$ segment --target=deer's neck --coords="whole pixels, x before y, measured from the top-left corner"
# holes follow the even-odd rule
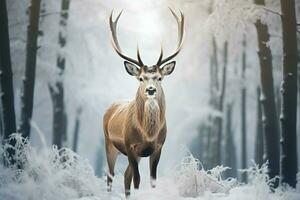
[[[165,101],[163,93],[159,98],[153,99],[149,99],[145,100],[139,96],[137,94],[136,99],[136,112],[137,122],[141,130],[149,140],[154,139],[157,135],[165,122]]]

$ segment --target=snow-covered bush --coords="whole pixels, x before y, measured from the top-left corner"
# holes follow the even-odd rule
[[[204,192],[209,191],[213,193],[228,193],[230,189],[237,184],[236,180],[231,178],[226,180],[222,180],[222,173],[228,169],[228,167],[218,166],[210,170],[206,171],[203,168],[199,160],[193,157],[193,155],[189,153],[183,160],[178,171],[176,176],[176,180],[179,192],[181,196],[186,197],[196,197],[204,194]]]
[[[124,199],[123,173],[116,173],[113,184],[113,193],[106,192],[105,180],[102,178],[97,178],[89,162],[70,150],[65,148],[59,150],[55,147],[45,147],[39,150],[30,145],[29,141],[25,140],[18,134],[14,134],[10,139],[15,140],[16,144],[14,148],[7,143],[4,145],[0,144],[0,155],[3,155],[1,159],[7,162],[11,162],[5,153],[8,148],[13,148],[15,152],[14,163],[10,167],[6,167],[0,161],[0,199],[11,200],[76,200],[74,199],[88,200]],[[210,170],[204,170],[199,161],[190,154],[185,157],[177,169],[175,169],[171,176],[159,176],[156,189],[153,189],[142,180],[139,191],[132,190],[132,194],[131,199],[138,199],[148,200],[152,199],[175,200],[186,199],[186,197],[193,197],[200,200],[223,200],[266,200],[270,199],[279,200],[296,200],[300,199],[299,185],[294,189],[282,186],[274,191],[270,191],[269,186],[272,182],[267,175],[267,163],[260,167],[255,165],[247,170],[249,180],[249,184],[240,184],[234,179],[229,179],[223,180],[221,174],[228,168],[220,166],[214,168]],[[17,167],[22,165],[22,170]]]
[[[80,156],[68,149],[61,149],[59,150],[55,147],[38,150],[32,147],[28,141],[24,139],[18,134],[15,134],[11,136],[10,140],[15,140],[16,144],[13,148],[8,143],[0,147],[0,152],[6,162],[11,162],[6,154],[4,154],[8,148],[12,148],[15,150],[15,163],[8,168],[6,167],[0,161],[0,199],[33,199],[68,199],[98,195],[101,193],[100,180],[94,174],[94,172],[88,161],[80,157]],[[22,166],[22,169],[18,169],[18,166]]]
[[[241,200],[239,199],[260,200],[276,199],[293,200],[300,199],[300,195],[299,186],[295,189],[285,186],[280,186],[272,192],[270,188],[276,179],[270,179],[268,175],[268,163],[264,164],[260,167],[254,163],[252,167],[242,171],[246,171],[248,175],[248,184],[239,183],[236,179],[230,178],[223,180],[222,177],[222,173],[228,169],[228,167],[218,166],[210,170],[204,170],[200,162],[189,153],[183,160],[179,168],[176,172],[176,184],[180,196],[185,197],[199,197],[196,199],[230,199]]]

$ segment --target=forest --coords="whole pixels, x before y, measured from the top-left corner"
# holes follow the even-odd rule
[[[300,0],[163,0],[159,1],[141,0],[0,0],[0,181],[0,199],[11,200],[29,199],[34,200],[78,199],[82,200],[115,199],[247,199],[282,199],[295,200],[300,198],[300,28]],[[152,189],[152,171],[150,178],[148,158],[138,159],[141,178],[140,190],[131,190],[131,196],[124,195],[124,188],[129,155],[119,156],[113,173],[109,172],[107,156],[107,141],[103,119],[107,110],[113,103],[137,98],[141,79],[129,76],[136,72],[131,66],[146,63],[149,67],[161,63],[163,57],[163,62],[171,61],[163,67],[158,66],[161,73],[168,75],[160,79],[165,99],[166,136],[159,160],[156,187]],[[106,191],[109,179],[113,180],[111,192]],[[118,21],[118,42],[114,32]],[[136,188],[136,175],[133,170],[133,183]],[[171,69],[166,68],[175,61],[177,65]],[[164,56],[159,54],[162,48]],[[127,60],[133,64],[126,65]]]

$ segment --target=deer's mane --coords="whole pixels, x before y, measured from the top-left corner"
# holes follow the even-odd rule
[[[138,128],[144,133],[147,138],[151,140],[152,139],[157,135],[160,129],[165,121],[165,102],[163,93],[156,99],[143,99],[138,93],[134,102],[135,112],[135,121]]]

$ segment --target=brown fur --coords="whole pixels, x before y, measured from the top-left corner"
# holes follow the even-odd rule
[[[155,180],[156,176],[157,166],[160,158],[161,150],[165,140],[167,130],[165,118],[165,100],[163,91],[161,86],[161,82],[164,76],[169,75],[173,72],[176,62],[171,60],[178,54],[181,49],[183,43],[184,29],[184,17],[182,12],[180,12],[180,17],[176,15],[174,11],[170,9],[178,24],[178,44],[174,53],[163,59],[163,52],[162,48],[157,64],[149,67],[144,65],[140,56],[139,50],[137,50],[137,60],[131,58],[122,53],[117,37],[116,30],[118,20],[122,12],[121,11],[114,22],[111,14],[109,20],[110,27],[112,35],[112,44],[118,55],[124,59],[124,63],[126,70],[130,75],[134,76],[141,82],[134,101],[113,104],[106,112],[103,119],[103,124],[105,140],[107,161],[109,169],[109,173],[107,178],[108,190],[111,190],[112,177],[114,174],[114,167],[117,156],[120,152],[128,156],[129,164],[125,172],[124,184],[126,197],[130,194],[130,188],[133,177],[134,188],[138,189],[140,182],[140,177],[138,167],[138,163],[141,157],[146,157],[150,156],[149,162],[150,166],[150,172],[151,180]],[[152,181],[151,183],[152,187],[155,187]]]
[[[160,85],[156,85],[157,90],[157,94],[155,98],[147,98],[144,94],[145,86],[141,84],[133,101],[117,103],[113,104],[106,112],[103,119],[103,123],[107,156],[107,160],[109,169],[108,181],[107,183],[110,191],[111,189],[112,176],[114,175],[114,167],[117,156],[120,152],[128,156],[129,164],[125,174],[125,184],[126,194],[129,195],[130,185],[132,177],[133,177],[135,189],[139,187],[139,181],[138,162],[140,157],[146,157],[150,156],[150,169],[151,179],[156,179],[156,170],[160,155],[161,149],[164,143],[166,136],[165,105],[165,99],[163,91]]]

